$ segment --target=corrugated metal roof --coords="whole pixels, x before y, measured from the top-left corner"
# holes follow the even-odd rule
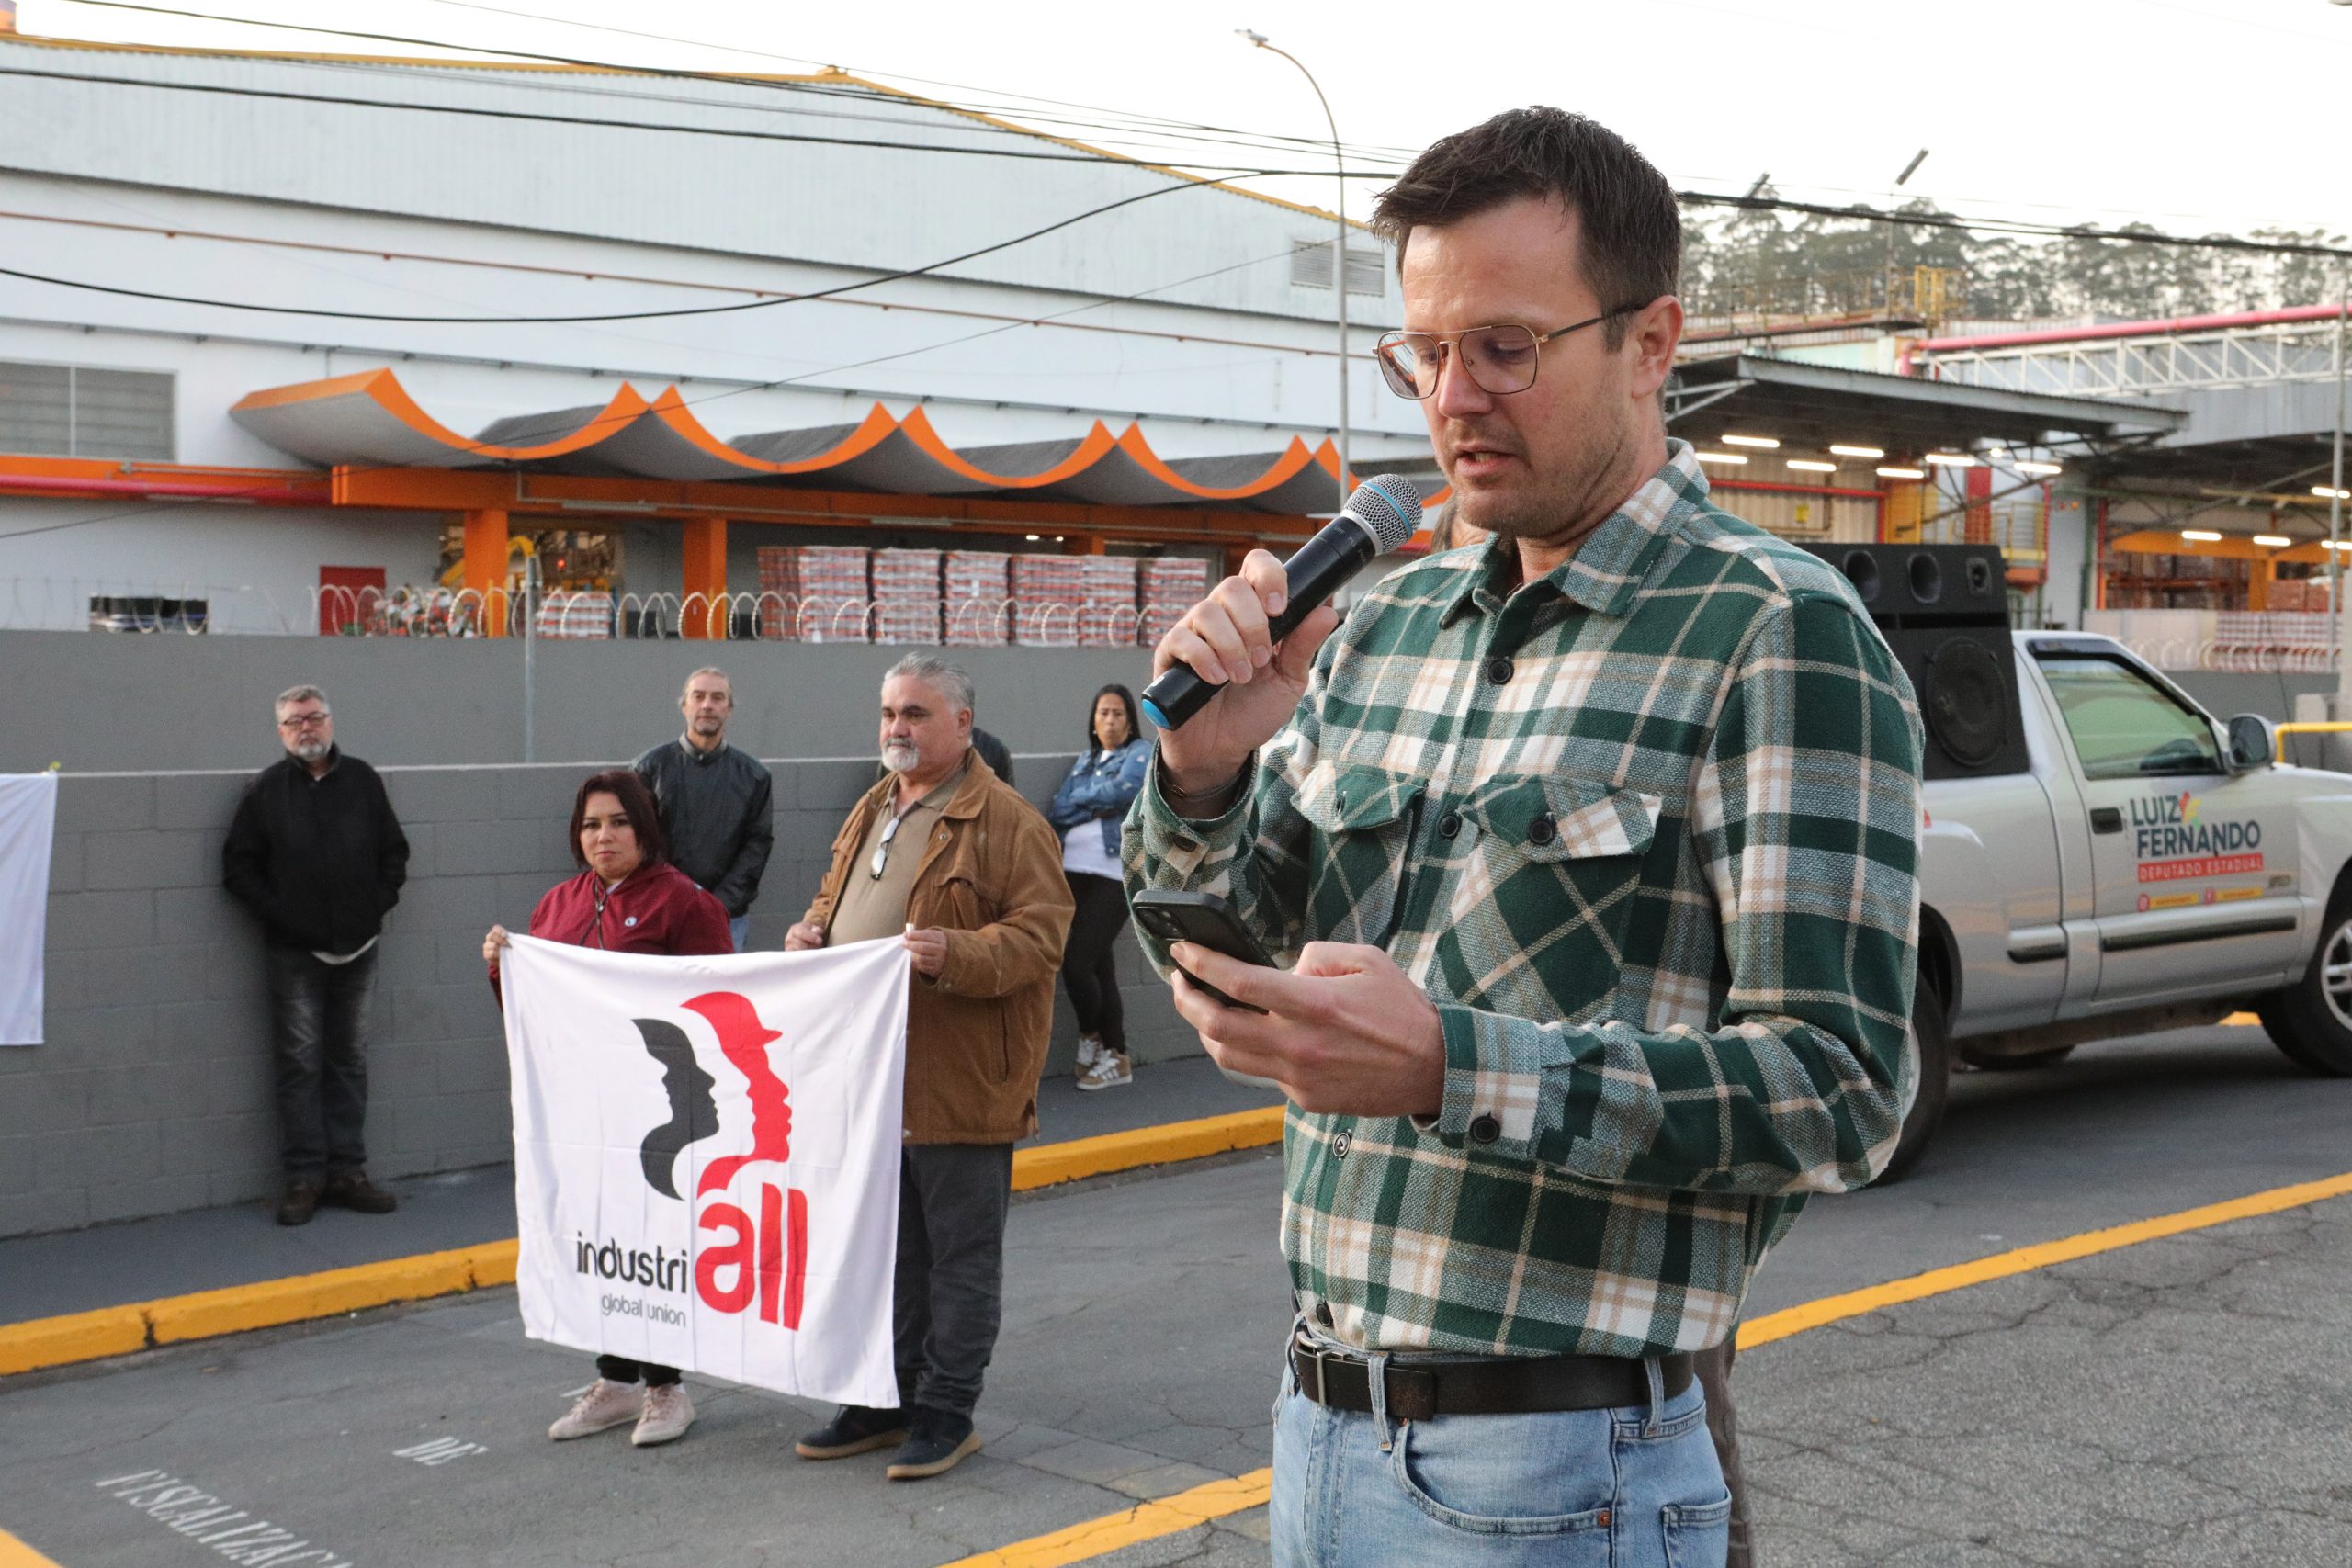
[[[1329,215],[1170,172],[842,76],[693,82],[577,70],[129,49],[0,36],[14,129],[0,164],[39,173],[886,271],[919,266],[1147,191],[1166,194],[936,276],[1119,295],[1329,238]],[[1157,297],[1170,301],[1317,320],[1331,307],[1328,289],[1298,289],[1278,267],[1243,267]],[[1030,161],[895,146],[841,145],[853,139],[942,148],[1016,150],[1070,161]],[[424,107],[598,119],[582,125],[415,112]],[[831,142],[745,140],[697,131],[781,133],[836,139]],[[272,93],[379,100],[379,107],[241,95]],[[608,123],[615,119],[660,122],[660,130]]]

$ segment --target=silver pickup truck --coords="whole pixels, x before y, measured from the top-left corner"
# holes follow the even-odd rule
[[[2019,735],[1997,770],[1939,778],[1932,759],[1924,793],[1919,989],[1913,1015],[1921,1086],[1890,1171],[1898,1175],[1919,1157],[1942,1114],[1954,1058],[1985,1069],[2045,1065],[2090,1039],[2214,1022],[2234,1010],[2252,1010],[2284,1055],[2314,1074],[2352,1076],[2352,776],[2280,763],[2272,724],[2256,715],[2219,722],[2177,685],[2112,639],[2080,633],[2011,632]]]

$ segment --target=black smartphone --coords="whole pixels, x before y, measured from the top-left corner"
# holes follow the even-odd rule
[[[1248,964],[1274,968],[1273,962],[1220,895],[1148,888],[1135,895],[1130,905],[1138,926],[1165,942],[1186,941]],[[1221,1004],[1261,1014],[1267,1010],[1241,1003],[1179,967],[1189,980]]]

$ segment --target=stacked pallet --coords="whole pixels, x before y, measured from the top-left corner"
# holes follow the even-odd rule
[[[927,548],[881,548],[873,552],[871,574],[874,607],[873,637],[877,643],[936,646],[942,641],[941,550]]]
[[[1097,556],[1083,558],[1083,597],[1080,608],[1079,642],[1085,647],[1134,646],[1138,622],[1136,600],[1137,559],[1131,557]]]
[[[614,601],[610,592],[595,591],[569,592],[558,590],[547,593],[536,613],[534,634],[544,639],[608,639],[612,637]]]
[[[761,547],[756,551],[761,577],[759,636],[765,639],[828,642],[867,641],[869,550],[863,547],[791,546]]]
[[[1021,646],[1071,647],[1079,645],[1080,615],[1088,591],[1088,558],[1058,555],[1025,554],[1014,557],[1012,565],[1012,591],[1014,603],[1014,641]]]
[[[1141,604],[1136,640],[1144,647],[1156,647],[1188,609],[1206,596],[1209,585],[1208,562],[1196,558],[1166,557],[1143,560],[1140,574]]]
[[[1011,635],[1010,554],[996,551],[950,550],[944,554],[943,591],[946,623],[944,642],[949,646],[1005,646]]]

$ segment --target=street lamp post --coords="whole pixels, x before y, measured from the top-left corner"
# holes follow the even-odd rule
[[[1340,184],[1332,277],[1337,304],[1340,362],[1337,444],[1343,502],[1348,488],[1350,474],[1350,365],[1351,339],[1348,318],[1346,276],[1348,225],[1344,210],[1346,192],[1344,156],[1335,118],[1318,83],[1301,62],[1254,30],[1243,28],[1235,31],[1255,46],[1287,60],[1305,75],[1323,108],[1329,130]]]

